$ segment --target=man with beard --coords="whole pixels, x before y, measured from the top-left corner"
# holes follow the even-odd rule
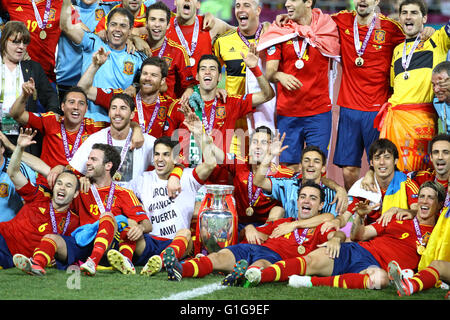
[[[450,112],[450,61],[445,61],[440,63],[433,69],[432,76],[432,81],[433,89],[435,96],[433,103],[434,107],[438,114],[440,122],[440,127],[438,132],[450,134],[450,118],[447,116]]]

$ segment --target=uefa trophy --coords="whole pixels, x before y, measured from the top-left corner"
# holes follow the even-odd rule
[[[199,211],[196,234],[197,244],[195,249],[196,253],[206,250],[209,253],[216,252],[223,248],[237,243],[237,217],[234,199],[232,195],[234,190],[234,186],[224,185],[206,185],[206,194],[203,200]]]

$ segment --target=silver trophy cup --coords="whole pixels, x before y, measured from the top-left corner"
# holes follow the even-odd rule
[[[206,193],[212,195],[212,202],[199,214],[199,223],[201,240],[208,253],[216,252],[232,243],[234,226],[233,223],[233,214],[226,204],[226,196],[231,197],[234,204],[235,202],[232,196],[234,190],[234,186],[224,185],[206,185]]]

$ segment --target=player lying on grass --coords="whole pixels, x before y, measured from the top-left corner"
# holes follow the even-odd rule
[[[364,226],[365,215],[373,209],[367,202],[359,202],[356,208],[357,216],[353,223],[351,234],[351,239],[359,242],[345,242],[340,245],[340,255],[334,259],[330,258],[322,247],[305,256],[279,262],[265,269],[259,274],[249,270],[246,274],[246,279],[253,284],[275,281],[289,281],[289,285],[296,287],[327,286],[335,286],[345,288],[361,288],[380,289],[386,287],[389,282],[387,271],[389,262],[395,260],[399,262],[403,268],[416,269],[419,262],[421,253],[432,231],[445,198],[445,191],[440,183],[432,182],[426,182],[419,189],[419,209],[416,217],[411,220],[392,220],[385,227],[379,222]]]

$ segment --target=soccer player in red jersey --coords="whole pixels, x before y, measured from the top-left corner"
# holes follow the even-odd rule
[[[226,154],[229,150],[234,131],[236,121],[254,110],[254,106],[257,106],[273,98],[274,92],[272,88],[267,80],[260,70],[258,63],[259,58],[255,55],[256,49],[253,44],[248,54],[244,58],[245,63],[256,75],[261,91],[245,95],[228,96],[225,103],[216,98],[217,90],[217,86],[221,79],[220,63],[217,57],[213,55],[206,55],[202,56],[198,64],[198,68],[196,78],[199,82],[199,89],[200,93],[196,96],[204,103],[204,107],[202,111],[202,121],[207,133],[213,135],[215,145],[222,149]],[[184,156],[189,153],[182,150]]]
[[[345,240],[345,235],[341,232],[330,231],[322,234],[319,226],[315,228],[301,228],[286,235],[275,237],[271,236],[276,227],[286,222],[293,222],[295,218],[282,218],[268,223],[256,229],[264,240],[261,245],[257,244],[242,243],[225,248],[217,252],[198,258],[191,259],[180,264],[168,251],[164,256],[164,263],[169,273],[174,269],[178,269],[176,280],[180,281],[182,277],[202,277],[216,270],[233,272],[221,282],[225,285],[236,285],[249,264],[255,268],[264,268],[286,257],[294,257],[311,252],[321,244],[326,243],[326,249],[332,257],[337,256],[337,244]],[[320,186],[311,181],[302,185],[298,202],[299,210],[298,220],[308,219],[317,215],[323,206],[324,194]]]
[[[402,268],[416,269],[418,265],[421,255],[426,246],[445,198],[445,191],[439,183],[429,181],[421,186],[419,193],[419,210],[414,220],[392,220],[386,227],[377,222],[371,225],[364,225],[364,217],[372,209],[366,204],[359,205],[356,210],[358,214],[353,223],[351,237],[354,242],[346,242],[341,244],[338,258],[330,259],[322,247],[301,258],[297,261],[289,260],[283,264],[286,278],[291,275],[289,285],[296,287],[327,286],[335,286],[343,288],[356,288],[381,289],[386,287],[389,283],[387,271],[389,262],[393,260],[397,261]]]
[[[221,34],[232,28],[232,27],[223,21],[217,18],[212,17],[213,27],[207,30],[205,24],[205,17],[196,14],[200,7],[200,0],[175,0],[176,12],[176,16],[170,19],[170,25],[166,33],[167,38],[172,40],[181,45],[185,48],[189,56],[193,74],[196,75],[198,62],[203,55],[208,54],[212,54],[212,40]]]
[[[31,144],[36,142],[32,141],[35,134],[30,134],[31,129],[25,129],[25,134],[21,133],[18,139],[16,148],[13,154],[7,171],[19,194],[23,197],[25,204],[15,217],[9,221],[0,223],[0,266],[3,268],[9,268],[13,267],[13,255],[21,253],[31,256],[35,247],[38,245],[42,237],[47,234],[59,234],[68,235],[79,226],[79,218],[77,214],[69,209],[73,199],[78,195],[80,186],[77,178],[72,172],[66,171],[58,175],[52,194],[45,191],[42,187],[32,185],[20,171],[20,163],[24,149]]]
[[[43,137],[43,143],[41,157],[42,160],[52,167],[59,165],[67,165],[69,160],[81,143],[91,134],[109,125],[103,122],[95,122],[91,119],[83,117],[87,109],[87,99],[85,94],[81,88],[73,88],[68,91],[61,105],[64,116],[49,112],[41,114],[29,112],[25,110],[25,104],[27,100],[32,94],[34,89],[34,85],[32,81],[24,82],[22,93],[12,107],[10,112],[16,121],[25,126],[32,127],[42,133]],[[48,186],[46,178],[39,174],[36,182],[44,186]]]
[[[168,66],[162,58],[156,57],[149,57],[143,63],[141,69],[137,76],[139,83],[139,90],[134,98],[137,111],[133,119],[136,122],[141,126],[143,132],[158,138],[164,135],[171,136],[174,130],[182,126],[184,120],[184,116],[178,109],[180,106],[178,100],[174,100],[170,96],[164,95],[159,91],[166,81],[168,72]],[[94,103],[106,109],[108,109],[116,90],[103,88],[97,88],[92,86],[94,76],[96,72],[108,57],[108,53],[101,49],[93,55],[93,61],[81,78],[78,84],[87,94],[88,99],[94,101]]]
[[[79,260],[86,261],[80,267],[83,272],[91,276],[95,275],[97,267],[101,259],[114,240],[114,234],[118,227],[115,217],[124,215],[127,219],[124,223],[129,219],[134,221],[122,230],[120,236],[121,240],[137,241],[145,233],[151,231],[151,225],[140,202],[132,192],[117,185],[113,182],[112,178],[120,163],[120,155],[114,147],[106,144],[95,144],[90,152],[87,163],[87,171],[86,176],[92,183],[88,192],[81,192],[72,206],[79,213],[81,228],[76,230],[77,236],[63,236],[52,234],[43,237],[32,258],[24,255],[18,255],[14,259],[15,266],[28,273],[44,275],[46,266],[55,256],[58,269],[65,269],[70,265]],[[50,168],[41,161],[39,170],[43,173],[48,173]],[[98,227],[91,225],[98,222]]]
[[[405,36],[401,27],[397,22],[375,12],[380,0],[355,0],[355,11],[342,11],[331,16],[338,27],[341,47],[341,57],[342,75],[337,103],[340,107],[337,142],[333,162],[343,169],[344,185],[347,191],[359,177],[362,157],[365,149],[367,154],[371,144],[378,139],[379,133],[373,126],[373,121],[377,113],[391,94],[389,82],[391,60],[394,47],[405,40]]]
[[[190,63],[188,54],[181,44],[165,36],[168,28],[171,14],[170,9],[162,2],[157,2],[147,8],[147,26],[148,36],[147,41],[152,51],[152,56],[157,56],[164,59],[168,66],[168,74],[166,78],[167,89],[166,94],[173,98],[181,98],[187,88],[192,87],[196,84],[193,74],[193,68]],[[192,94],[192,89],[187,93]]]
[[[318,146],[327,156],[331,133],[331,102],[329,96],[329,89],[328,73],[331,58],[338,58],[339,53],[338,30],[330,16],[322,13],[320,9],[314,8],[315,0],[300,1],[294,0],[287,0],[285,6],[288,13],[289,22],[286,24],[285,35],[298,33],[299,36],[286,41],[286,37],[274,35],[270,28],[264,33],[259,42],[258,49],[267,48],[266,76],[272,82],[277,83],[277,100],[276,104],[277,126],[281,133],[286,132],[286,143],[290,146],[280,157],[280,162],[298,172],[298,166],[304,144]],[[310,36],[313,34],[321,36]],[[304,39],[309,37],[309,41]]]

